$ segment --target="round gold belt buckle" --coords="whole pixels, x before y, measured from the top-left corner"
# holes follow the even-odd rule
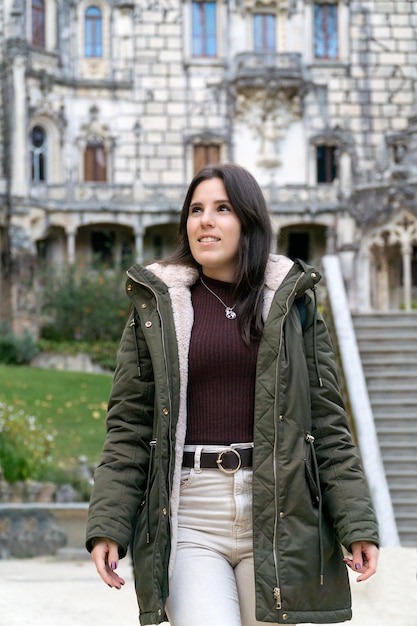
[[[220,452],[219,453],[216,462],[218,467],[223,473],[228,474],[233,474],[239,470],[240,469],[242,460],[240,455],[238,451],[232,448],[228,449],[230,450],[224,450]],[[225,454],[229,452],[233,452],[236,455],[238,463],[236,468],[231,469],[227,469],[223,467],[222,462],[224,453]]]

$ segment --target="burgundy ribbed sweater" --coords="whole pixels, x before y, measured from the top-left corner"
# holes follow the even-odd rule
[[[231,320],[226,318],[224,306],[205,288],[199,280],[191,289],[194,317],[189,353],[188,407],[186,444],[227,444],[253,441],[253,416],[256,364],[259,342],[253,342],[247,347],[239,335],[237,319]],[[233,306],[232,285],[203,276],[204,282],[229,306]]]

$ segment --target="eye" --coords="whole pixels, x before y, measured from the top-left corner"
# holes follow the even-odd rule
[[[230,212],[232,210],[231,207],[225,204],[221,204],[220,206],[219,204],[218,211],[221,212]]]
[[[192,206],[191,208],[190,206],[189,213],[190,215],[193,214],[201,212],[201,207],[197,206]]]

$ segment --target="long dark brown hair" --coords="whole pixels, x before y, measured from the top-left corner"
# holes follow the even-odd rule
[[[264,196],[255,178],[244,168],[235,164],[228,163],[219,165],[209,165],[200,170],[192,180],[187,191],[181,213],[178,234],[178,247],[171,256],[163,261],[164,264],[173,263],[195,267],[201,271],[201,267],[192,256],[187,235],[187,224],[190,204],[195,190],[201,182],[215,178],[222,179],[229,200],[241,224],[240,246],[234,280],[235,285],[234,292],[240,333],[243,339],[247,343],[261,335],[263,327],[262,316],[262,292],[265,271],[272,240],[272,228]]]

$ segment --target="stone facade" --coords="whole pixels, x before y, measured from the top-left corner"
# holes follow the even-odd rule
[[[181,0],[4,0],[0,16],[1,51],[0,230],[10,233],[16,282],[37,255],[56,265],[79,260],[90,262],[94,256],[123,268],[133,259],[143,262],[165,255],[171,248],[185,190],[197,166],[209,161],[235,161],[248,168],[262,185],[271,213],[277,249],[285,254],[302,257],[320,267],[323,253],[339,255],[352,309],[360,310],[410,308],[417,289],[417,2],[370,0],[239,0],[208,2]],[[14,292],[14,318],[20,317],[19,300]]]

